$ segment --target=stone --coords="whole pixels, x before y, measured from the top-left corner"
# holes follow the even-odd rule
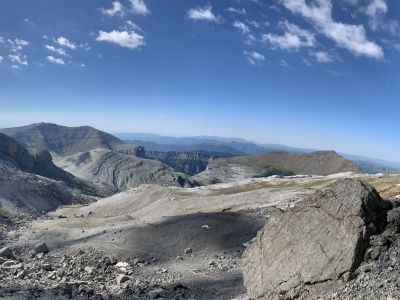
[[[12,248],[7,246],[0,249],[0,257],[9,259],[13,259],[14,258]]]
[[[130,265],[126,262],[119,262],[114,265],[118,268],[126,268]]]
[[[389,244],[390,242],[386,237],[382,236],[373,236],[370,241],[369,244],[372,246],[384,246]]]
[[[28,273],[27,270],[24,269],[17,273],[16,277],[19,279],[23,279],[27,274]]]
[[[49,252],[49,250],[46,243],[40,243],[36,245],[35,244],[34,251],[35,253],[40,254],[38,253],[42,253],[44,254]]]
[[[387,215],[387,219],[388,223],[396,224],[400,224],[400,207],[396,207],[389,211]]]
[[[119,286],[120,286],[124,283],[130,279],[129,277],[123,274],[121,274],[117,276],[116,281]]]
[[[388,248],[387,246],[375,246],[377,247],[373,247],[371,253],[370,257],[373,261],[374,260],[378,259],[381,254],[382,253],[386,252]]]
[[[327,289],[339,285],[341,277],[346,273],[352,273],[361,263],[369,243],[370,235],[382,232],[386,225],[387,211],[391,208],[391,204],[381,199],[378,193],[369,185],[354,179],[340,179],[330,189],[323,191],[318,191],[282,214],[272,215],[264,227],[258,234],[256,240],[245,250],[242,261],[244,280],[244,284],[247,289],[249,298],[274,299],[289,299],[296,298],[303,299],[316,298]]]
[[[92,267],[86,266],[84,269],[85,272],[90,275],[93,274],[94,270]]]
[[[46,263],[42,265],[42,269],[46,271],[53,271],[53,268],[50,264]]]
[[[161,294],[165,291],[161,288],[157,288],[152,290],[147,293],[148,295],[151,299],[155,299],[161,296]]]
[[[115,265],[117,263],[117,259],[113,256],[105,256],[103,259],[103,263],[106,265]]]

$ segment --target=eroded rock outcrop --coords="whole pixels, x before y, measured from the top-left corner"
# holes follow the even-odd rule
[[[355,270],[362,261],[371,235],[381,232],[386,225],[386,214],[391,205],[382,199],[372,187],[357,180],[349,179],[344,179],[336,182],[331,189],[324,191],[319,191],[294,208],[280,215],[272,216],[264,227],[258,234],[256,240],[244,253],[243,262],[244,282],[251,299],[314,299],[322,292],[336,285],[344,275]]]
[[[151,184],[153,183],[165,186],[193,187],[196,183],[190,177],[182,173],[174,172],[172,168],[158,161],[146,159],[138,157],[104,149],[96,149],[88,152],[84,152],[69,156],[64,157],[57,161],[57,165],[61,168],[84,180],[113,187],[118,191],[123,191],[127,189],[136,187],[142,184]]]

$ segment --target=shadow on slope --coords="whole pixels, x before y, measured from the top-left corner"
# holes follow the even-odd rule
[[[238,249],[243,249],[242,244],[251,240],[264,225],[266,219],[262,219],[235,213],[198,213],[196,214],[186,215],[169,218],[162,222],[141,227],[131,228],[128,237],[128,253],[120,253],[143,257],[156,257],[162,260],[174,259],[179,255],[183,255],[185,249],[191,248],[194,254],[232,250]]]

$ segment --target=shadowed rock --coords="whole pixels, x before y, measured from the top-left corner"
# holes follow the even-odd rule
[[[253,299],[314,299],[321,292],[334,286],[343,275],[356,269],[362,261],[370,236],[382,231],[386,225],[386,214],[391,205],[382,199],[372,187],[357,180],[349,179],[344,179],[336,182],[332,189],[317,192],[311,197],[294,208],[280,215],[273,216],[259,233],[256,240],[246,251],[243,257],[244,282],[249,295]]]

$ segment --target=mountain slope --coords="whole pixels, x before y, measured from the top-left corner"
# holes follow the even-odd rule
[[[360,172],[360,169],[350,161],[346,160],[333,151],[319,151],[310,153],[298,153],[270,152],[254,156],[247,156],[235,157],[224,159],[218,159],[211,162],[206,170],[194,177],[199,182],[205,184],[220,182],[229,182],[242,179],[254,177],[261,177],[273,175],[292,175],[297,174],[320,175],[326,175],[343,172]]]
[[[31,173],[59,181],[63,182],[69,187],[81,190],[85,194],[96,196],[106,196],[111,194],[111,189],[99,191],[99,189],[90,183],[79,179],[59,168],[53,164],[51,156],[47,151],[33,149],[29,151],[24,147],[12,138],[6,135],[0,133],[0,160],[2,164],[28,173]]]
[[[105,190],[100,190],[92,184],[74,177],[74,176],[60,169],[53,164],[49,153],[45,151],[36,151],[32,153],[10,137],[0,134],[0,220],[3,213],[7,212],[12,215],[22,213],[37,213],[46,212],[57,208],[61,205],[80,203],[88,203],[96,200],[95,196],[106,196],[112,193],[111,189]]]
[[[38,123],[27,126],[3,129],[0,130],[1,132],[14,138],[25,147],[30,148],[34,148],[48,151],[53,155],[60,156],[65,155],[69,155],[98,148],[121,151],[125,153],[134,154],[139,154],[144,148],[126,144],[121,140],[109,134],[88,126],[76,127],[69,127],[46,123]]]
[[[105,184],[113,186],[116,190],[121,191],[144,184],[154,183],[166,186],[193,186],[194,182],[185,174],[174,172],[172,168],[158,161],[141,158],[134,156],[122,154],[117,152],[104,149],[98,149],[80,153],[70,156],[61,158],[56,162],[58,166],[78,177],[97,183]]]

